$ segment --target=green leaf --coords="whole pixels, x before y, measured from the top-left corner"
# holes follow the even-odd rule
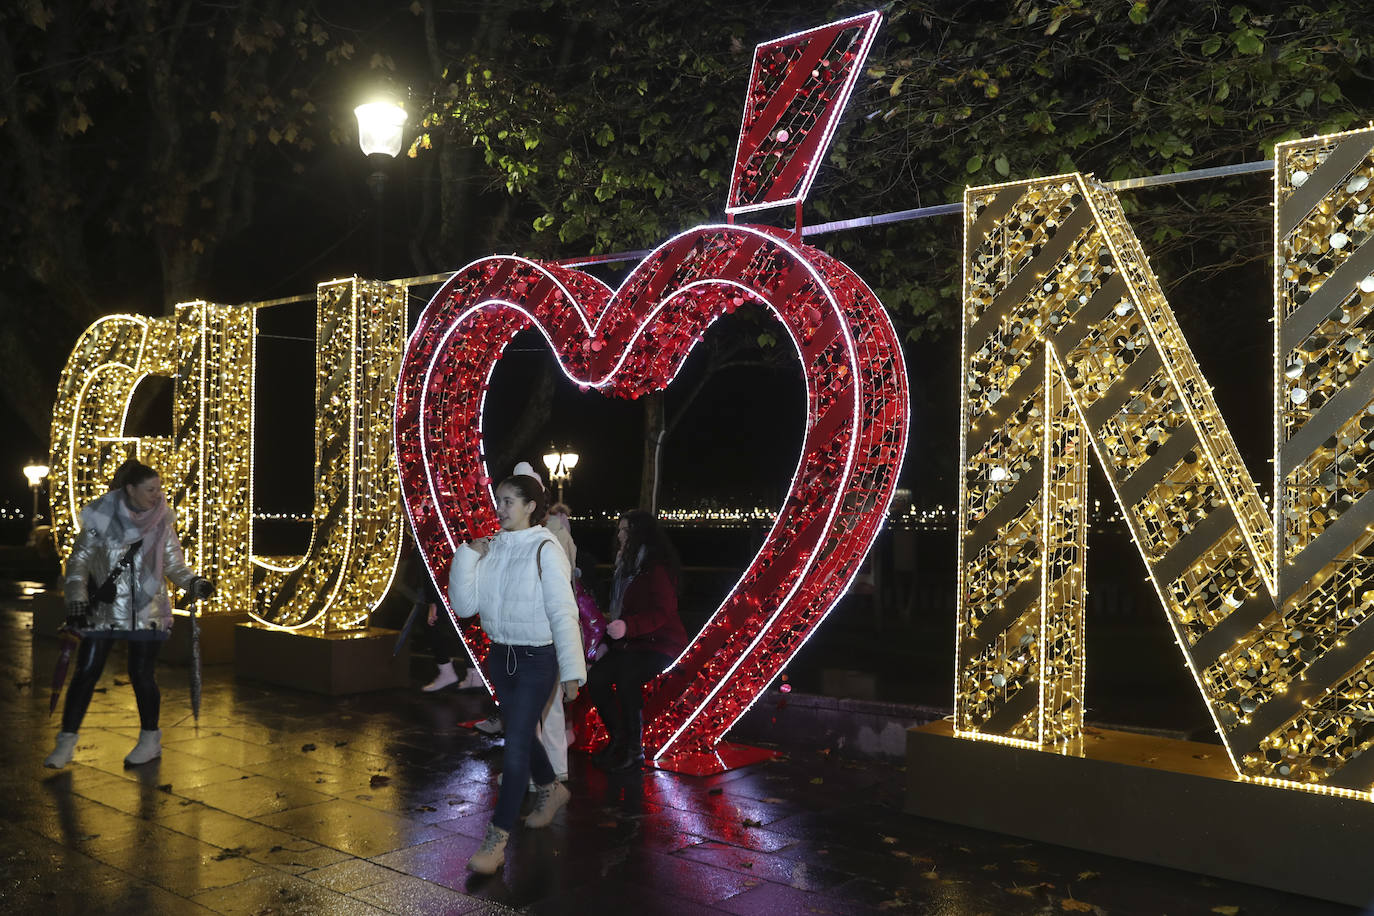
[[[1253,56],[1262,53],[1264,49],[1264,44],[1261,32],[1252,28],[1246,27],[1237,30],[1230,36],[1240,54]]]
[[[1147,2],[1134,2],[1128,13],[1128,18],[1130,22],[1136,25],[1143,25],[1147,20],[1149,11]]]
[[[1007,178],[1010,174],[1010,167],[1007,158],[1000,154],[994,161],[994,168],[999,175]]]
[[[976,173],[982,169],[984,161],[982,156],[975,154],[967,159],[965,166],[966,172],[970,174]]]
[[[1203,41],[1201,48],[1202,53],[1210,56],[1216,54],[1221,48],[1223,43],[1221,37],[1217,35],[1212,35]]]

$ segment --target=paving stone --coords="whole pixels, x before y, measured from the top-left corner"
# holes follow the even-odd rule
[[[656,771],[604,774],[578,753],[570,761],[572,799],[550,828],[514,832],[501,873],[488,878],[467,872],[496,802],[502,742],[456,724],[488,715],[491,703],[478,693],[427,695],[411,688],[335,699],[236,680],[229,665],[205,669],[205,701],[198,729],[189,717],[186,669],[163,665],[163,759],[128,771],[121,762],[139,731],[135,705],[119,664],[112,662],[95,697],[72,766],[55,773],[40,766],[56,732],[45,689],[31,689],[51,671],[55,645],[32,642],[27,613],[0,606],[0,670],[28,688],[0,691],[0,724],[11,737],[0,749],[0,907],[7,913],[297,914],[460,913],[808,914],[916,913],[958,916],[1062,913],[1085,905],[1112,916],[1230,911],[1256,916],[1335,916],[1350,908],[917,818],[903,814],[904,774],[892,765],[803,750],[719,776],[697,778]]]

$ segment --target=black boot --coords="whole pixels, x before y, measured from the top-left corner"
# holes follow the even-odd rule
[[[623,730],[619,728],[616,720],[618,716],[609,714],[598,707],[597,711],[601,717],[610,740],[602,749],[594,753],[591,758],[594,765],[603,769],[608,769],[611,763],[623,755]]]
[[[611,764],[624,755],[624,744],[613,736],[610,742],[601,749],[593,754],[591,759],[594,765],[603,769],[611,769]]]
[[[639,768],[643,762],[642,727],[642,710],[637,710],[626,716],[623,732],[626,741],[619,754],[610,760],[607,768],[614,772],[627,771]]]

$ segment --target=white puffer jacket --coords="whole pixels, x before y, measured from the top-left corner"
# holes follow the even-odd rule
[[[458,547],[452,564],[448,589],[451,606],[460,618],[480,613],[482,628],[493,642],[515,645],[538,646],[553,644],[557,654],[561,681],[586,682],[586,670],[576,605],[571,586],[571,569],[567,557],[554,535],[541,525],[524,530],[499,532],[493,539],[484,557],[466,545]],[[536,565],[536,553],[542,545],[548,545],[542,552]]]

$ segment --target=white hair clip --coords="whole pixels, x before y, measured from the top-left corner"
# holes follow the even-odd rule
[[[521,461],[515,465],[513,472],[513,476],[527,476],[532,477],[540,483],[541,489],[544,486],[542,478],[535,470],[529,462]]]

